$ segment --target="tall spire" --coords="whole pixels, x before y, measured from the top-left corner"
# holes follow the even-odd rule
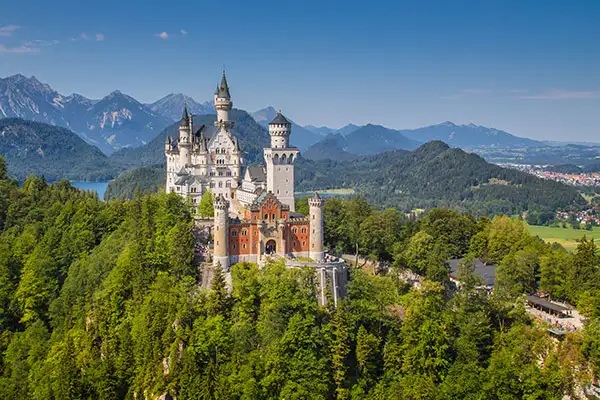
[[[180,126],[187,126],[189,123],[189,116],[187,108],[187,104],[185,101],[184,105],[184,109],[183,111],[182,120]]]
[[[218,87],[218,94],[217,92],[218,97],[223,98],[230,99],[230,93],[227,81],[226,76],[225,70],[223,70],[222,79],[220,84]]]

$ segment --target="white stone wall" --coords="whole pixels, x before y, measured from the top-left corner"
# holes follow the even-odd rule
[[[293,148],[280,149],[266,148],[264,151],[264,155],[267,166],[267,191],[271,191],[281,202],[288,205],[291,211],[295,211],[294,190],[294,166],[293,164],[298,153],[298,150]]]

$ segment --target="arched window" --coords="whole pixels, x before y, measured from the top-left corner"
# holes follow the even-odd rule
[[[241,233],[242,233],[242,236],[247,236],[247,230],[245,229],[243,229]]]
[[[302,233],[305,234],[306,232],[306,228],[302,228]]]
[[[287,162],[287,157],[284,153],[281,158],[281,164],[286,164]]]
[[[221,188],[222,188],[223,184],[223,182],[221,181],[218,183],[218,187]]]
[[[231,181],[227,181],[226,183],[226,187],[229,188],[231,187]]]
[[[210,182],[210,188],[214,188],[215,187],[215,183],[214,182]]]

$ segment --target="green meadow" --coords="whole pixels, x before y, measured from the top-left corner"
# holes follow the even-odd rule
[[[590,231],[582,229],[580,230],[573,229],[570,227],[565,228],[559,227],[538,226],[528,225],[528,229],[530,234],[538,236],[548,243],[552,243],[555,242],[560,244],[568,250],[573,251],[577,246],[578,240],[585,236],[589,239],[600,240],[600,227],[595,227]]]

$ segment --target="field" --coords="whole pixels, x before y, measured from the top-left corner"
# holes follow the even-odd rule
[[[600,227],[594,227],[592,231],[582,230],[577,230],[570,228],[539,226],[528,225],[528,230],[530,234],[538,236],[548,243],[552,243],[555,242],[560,244],[568,250],[573,251],[577,245],[577,240],[581,238],[585,235],[588,239],[594,239],[600,242]]]

